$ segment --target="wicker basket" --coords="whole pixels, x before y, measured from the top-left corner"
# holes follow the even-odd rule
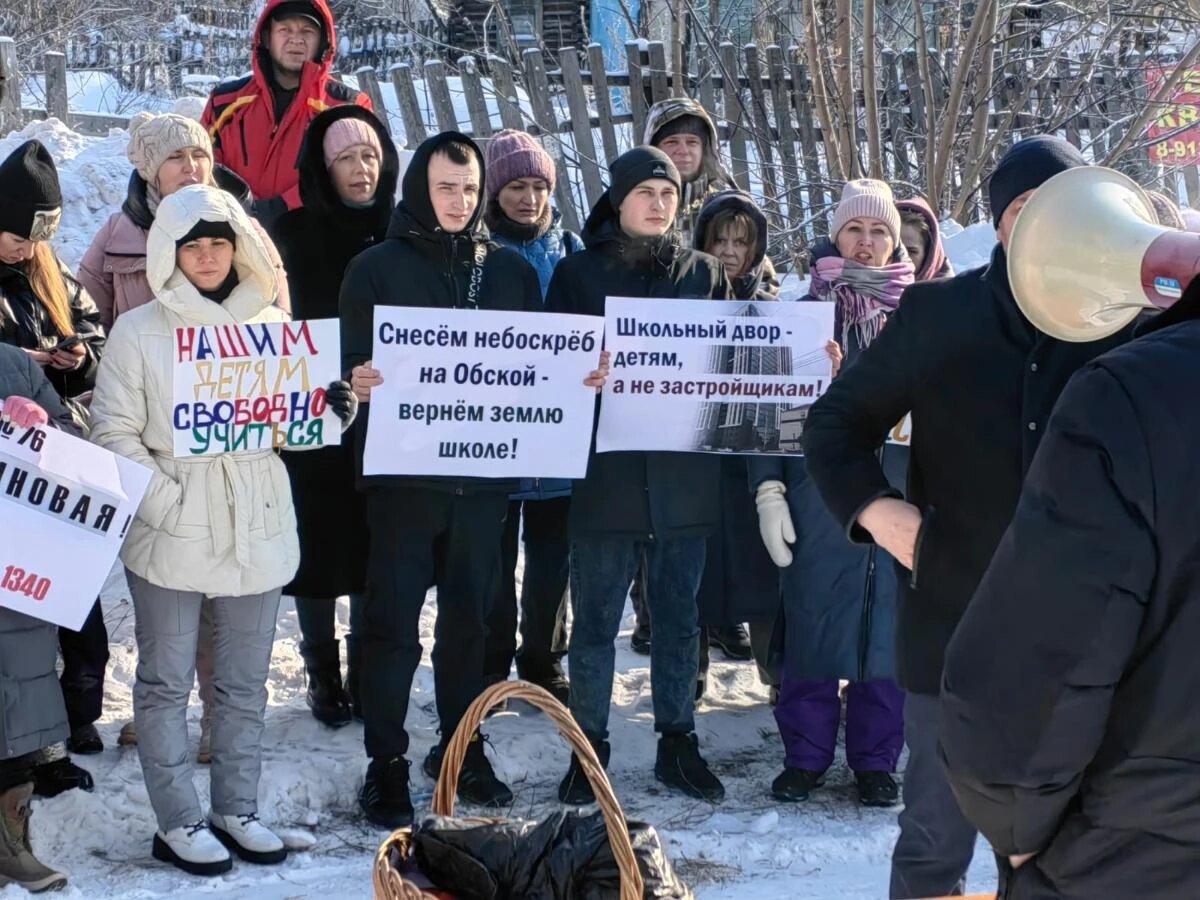
[[[501,682],[485,690],[469,707],[447,747],[431,807],[435,815],[450,816],[454,814],[458,778],[469,743],[490,709],[507,700],[522,700],[538,708],[550,718],[580,759],[582,768],[592,787],[603,816],[615,860],[620,872],[620,900],[641,900],[643,884],[629,836],[625,817],[606,774],[590,744],[566,708],[544,689],[526,682]],[[376,854],[374,866],[374,900],[429,900],[438,892],[416,885],[409,875],[415,868],[411,862],[411,828],[396,830],[383,842]],[[499,819],[481,819],[480,822],[495,822]]]

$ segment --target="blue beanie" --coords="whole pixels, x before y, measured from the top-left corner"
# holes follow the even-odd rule
[[[1088,165],[1079,149],[1063,139],[1048,135],[1039,135],[1019,141],[1003,156],[990,178],[988,187],[993,223],[998,227],[1003,213],[1014,200],[1022,194],[1039,187],[1055,175],[1072,168]]]

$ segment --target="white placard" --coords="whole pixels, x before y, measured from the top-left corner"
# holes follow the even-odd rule
[[[562,314],[376,306],[375,310],[373,363],[385,382],[372,390],[363,463],[364,475],[429,475],[503,478],[524,477],[582,478],[586,471],[595,407],[595,391],[582,383],[599,362],[603,322],[596,317]]]
[[[178,328],[175,333],[172,416],[174,457],[188,457],[246,450],[337,445],[340,441],[342,423],[324,401],[327,385],[341,378],[340,325],[336,319]]]
[[[76,631],[83,625],[112,567],[152,476],[150,470],[85,441],[49,427],[21,429],[10,423],[0,423],[0,554],[0,605]]]
[[[796,454],[802,452],[801,439],[809,408],[830,384],[832,365],[825,346],[833,334],[834,303],[820,302],[672,300],[608,297],[606,304],[606,348],[613,353],[611,378],[604,390],[596,443],[598,452],[636,450],[763,454]]]

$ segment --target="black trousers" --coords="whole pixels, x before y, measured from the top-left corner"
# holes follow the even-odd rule
[[[443,741],[448,741],[467,708],[484,687],[483,670],[485,623],[495,594],[507,501],[503,492],[462,495],[421,487],[389,487],[369,490],[367,500],[370,547],[366,593],[362,613],[360,687],[367,756],[384,759],[407,754],[409,740],[405,724],[414,673],[420,662],[419,618],[429,586],[436,585],[438,609],[432,655],[437,709]]]
[[[566,621],[569,549],[568,530],[569,496],[544,500],[510,501],[503,539],[498,595],[488,620],[485,660],[485,677],[488,683],[507,679],[515,656],[519,677],[535,681],[546,680],[567,651]],[[525,567],[519,602],[516,591],[515,572],[522,529],[522,508],[524,512]],[[520,611],[520,649],[516,647],[518,604]]]
[[[107,664],[109,659],[108,636],[99,601],[97,599],[79,632],[60,627],[58,631],[60,650],[64,665],[60,680],[67,712],[69,727],[73,731],[79,727],[95,723],[102,716],[103,690]]]

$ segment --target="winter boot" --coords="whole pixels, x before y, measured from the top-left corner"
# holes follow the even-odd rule
[[[640,620],[637,620],[630,641],[631,650],[638,655],[649,656],[651,651],[651,630],[648,620],[644,622]]]
[[[72,753],[86,755],[93,755],[101,753],[104,749],[102,740],[93,723],[74,728],[66,742],[67,749]]]
[[[713,803],[721,802],[725,794],[724,787],[699,754],[697,737],[694,733],[684,734],[664,734],[659,738],[655,771],[655,777],[662,783],[691,797]]]
[[[594,792],[584,772],[577,755],[573,753],[568,772],[559,785],[558,796],[561,802],[570,806],[584,806],[595,802]],[[607,770],[611,755],[611,746],[607,740],[589,740],[602,766]]]
[[[73,763],[69,757],[66,756],[35,766],[33,770],[34,784],[34,793],[41,797],[48,798],[56,796],[68,790],[77,789],[90,792],[94,789],[94,781],[91,774]]]
[[[330,728],[340,728],[350,724],[353,718],[351,702],[343,685],[339,668],[336,663],[332,666],[320,666],[306,667],[308,686],[306,699],[314,717],[320,722]]]
[[[860,803],[867,807],[889,808],[899,804],[899,790],[895,781],[889,773],[882,771],[866,771],[856,773],[856,780]]]
[[[510,789],[496,777],[493,769],[484,752],[482,735],[477,732],[470,742],[459,777],[457,795],[463,803],[490,808],[506,808],[513,802],[513,795]],[[424,772],[434,780],[438,779],[446,746],[439,744],[431,749],[423,764]]]
[[[749,637],[745,627],[741,623],[732,626],[720,627],[711,627],[707,629],[708,645],[722,651],[726,658],[732,661],[748,661],[753,658]]]
[[[136,746],[138,742],[135,723],[131,721],[124,724],[122,727],[118,737],[118,746]]]
[[[49,868],[39,861],[32,853],[29,836],[30,800],[34,785],[28,783],[11,788],[0,795],[0,886],[16,884],[33,893],[60,889],[68,883],[66,875]]]
[[[773,798],[782,802],[803,802],[808,800],[813,789],[824,784],[824,773],[797,768],[787,767],[772,783],[771,792]]]
[[[411,826],[414,819],[414,811],[409,788],[409,762],[401,756],[390,759],[371,759],[359,798],[360,807],[368,820],[374,824],[390,830]]]
[[[210,811],[210,827],[212,832],[223,845],[242,860],[250,863],[268,865],[281,863],[287,858],[288,852],[281,839],[260,822],[256,813],[224,816]]]
[[[560,703],[565,706],[569,706],[569,681],[563,669],[561,660],[555,659],[535,665],[524,663],[518,658],[517,666],[518,678],[542,688],[549,692]]]
[[[207,821],[201,820],[192,824],[173,829],[165,833],[160,831],[155,834],[151,853],[156,860],[169,863],[190,874],[200,876],[213,876],[223,874],[231,870],[233,863],[228,852],[210,829]]]

